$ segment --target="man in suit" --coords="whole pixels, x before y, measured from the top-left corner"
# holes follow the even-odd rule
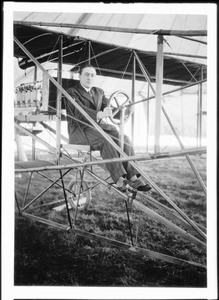
[[[106,133],[110,135],[117,144],[119,140],[119,133],[115,126],[106,123],[104,119],[112,115],[111,107],[108,107],[109,101],[105,96],[103,90],[97,87],[93,86],[96,73],[95,68],[91,65],[86,65],[81,67],[79,73],[79,83],[67,90],[69,94],[84,110]],[[96,128],[92,127],[85,117],[80,113],[68,99],[65,99],[68,125],[69,141],[70,144],[89,144],[93,150],[99,150],[103,159],[109,159],[118,158],[119,154],[109,142],[100,134]],[[147,191],[151,189],[149,184],[144,183],[137,171],[129,162],[114,162],[112,163],[107,163],[106,166],[113,180],[120,190],[124,190],[128,183],[132,187],[142,191]],[[128,137],[125,134],[124,139],[124,152],[128,155],[134,155],[133,147]]]

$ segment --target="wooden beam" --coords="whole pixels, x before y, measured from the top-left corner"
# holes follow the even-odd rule
[[[136,72],[136,58],[133,54],[133,65],[132,82],[132,103],[135,103],[135,88]],[[131,116],[131,134],[132,144],[134,144],[134,128],[135,116],[135,112],[133,112]]]
[[[149,112],[149,106],[150,102],[148,100],[145,104],[144,102],[144,106],[146,106],[146,120],[147,124],[146,139],[146,152],[148,152],[149,148],[149,123],[150,125],[149,120],[150,115]],[[149,84],[148,84],[147,88],[148,98],[149,96],[149,92],[150,92],[149,88]]]
[[[88,64],[90,64],[91,58],[91,43],[92,42],[88,41]]]
[[[199,43],[207,45],[207,42],[199,40],[193,38],[189,38],[184,36],[179,36],[184,39],[185,39]]]
[[[203,83],[207,81],[207,79],[203,79],[203,80],[195,82],[195,83],[188,84],[182,87],[177,88],[163,93],[162,96],[164,96],[175,92],[180,91],[193,86]],[[149,97],[149,94],[147,98],[140,100],[135,102],[134,104],[136,104],[143,102],[148,101],[155,98],[155,94]],[[133,105],[133,104],[129,104],[128,106]]]
[[[84,231],[76,228],[74,228],[73,231],[76,234],[86,237],[90,239],[101,241],[107,243],[108,243],[112,246],[124,249],[131,251],[134,251],[134,253],[140,253],[152,259],[157,259],[169,262],[170,263],[177,264],[183,266],[187,266],[192,265],[196,267],[206,268],[206,266],[202,264],[191,261],[188,261],[171,256],[149,250],[145,248],[134,246],[136,247],[131,247],[131,245],[121,242],[114,240],[112,240],[106,237],[87,232]]]
[[[54,121],[56,120],[56,116],[54,114],[50,115],[40,114],[35,115],[29,114],[31,115],[17,115],[15,116],[15,120],[22,123],[31,123],[47,121]],[[18,110],[17,113],[19,113]]]
[[[203,108],[203,101],[202,88],[202,84],[201,82],[198,86],[198,105],[197,124],[197,139],[198,141],[197,146],[200,147],[201,147],[202,139],[202,120],[203,112],[202,114]],[[201,77],[203,80],[203,68],[201,68]]]
[[[186,230],[190,230],[191,231],[193,235],[197,236],[197,232],[193,230],[193,229],[184,219],[179,216],[177,212],[161,203],[149,195],[142,192],[138,192],[138,195],[143,197],[145,201],[157,209],[161,212],[165,214],[165,216],[167,216],[172,220],[173,220],[178,224],[184,227],[185,227]],[[201,225],[196,223],[200,228],[204,232],[206,233],[206,229],[205,227]],[[200,238],[199,234],[198,237]]]
[[[167,152],[155,154],[148,154],[148,153],[141,155],[139,155],[124,157],[109,159],[104,159],[86,162],[81,163],[65,164],[49,166],[43,166],[28,168],[15,169],[15,173],[21,173],[38,171],[55,170],[62,170],[72,168],[76,168],[87,167],[93,165],[99,165],[109,163],[117,162],[138,161],[149,161],[157,159],[164,159],[178,157],[186,155],[190,155],[205,154],[207,151],[206,147],[203,147],[199,148],[193,148],[180,150],[171,152]],[[78,146],[70,145],[74,149],[78,148],[76,147]],[[68,148],[68,145],[63,145],[64,147]],[[52,149],[55,151],[55,148]]]
[[[61,104],[62,94],[61,92],[57,87],[56,111],[56,117],[57,115],[56,122],[56,159],[58,165],[60,161],[60,154],[61,136]],[[58,62],[57,79],[58,83],[62,86],[62,72],[63,54],[63,37],[61,34],[59,42],[59,51]]]
[[[152,259],[157,259],[176,264],[183,266],[187,266],[191,265],[195,267],[207,268],[206,267],[206,266],[202,264],[191,261],[187,261],[182,259],[171,256],[157,252],[152,251],[144,248],[138,247],[131,247],[131,245],[127,244],[114,240],[109,239],[109,238],[91,233],[81,230],[77,228],[72,228],[69,226],[61,224],[60,223],[49,220],[44,219],[40,217],[26,213],[22,212],[22,216],[26,217],[34,221],[36,221],[50,226],[61,230],[65,230],[69,232],[73,232],[73,234],[83,236],[83,237],[95,240],[104,242],[110,244],[110,245],[118,248],[125,249],[130,251],[134,251],[136,253],[140,253]]]
[[[26,153],[24,149],[21,136],[17,133],[15,131],[15,139],[17,147],[17,151],[19,160],[22,161],[26,161],[28,160],[27,157]]]
[[[152,218],[163,224],[177,233],[187,240],[188,240],[198,246],[202,247],[206,247],[206,243],[193,236],[186,231],[182,229],[154,211],[144,205],[140,202],[135,200],[133,200],[133,205],[139,210],[140,210]]]
[[[155,128],[154,133],[155,137],[154,142],[154,152],[156,153],[160,152],[160,143],[161,123],[161,117],[162,99],[162,95],[163,75],[163,36],[158,35],[157,40],[157,49],[156,72],[156,89],[155,96],[156,94],[155,109]]]
[[[22,216],[24,216],[35,221],[37,221],[44,224],[54,227],[61,230],[65,230],[67,231],[71,229],[69,226],[61,224],[60,223],[49,220],[47,220],[41,217],[37,216],[24,212],[22,212]]]
[[[63,28],[61,27],[70,28],[86,29],[90,30],[105,31],[119,32],[128,33],[140,34],[159,35],[166,35],[185,36],[207,36],[207,30],[166,30],[160,29],[156,30],[152,29],[128,28],[117,27],[109,26],[100,26],[80,24],[66,23],[45,22],[33,21],[14,21],[14,24],[29,26],[39,26],[54,27]]]

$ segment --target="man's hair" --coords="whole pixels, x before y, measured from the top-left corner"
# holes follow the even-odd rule
[[[84,69],[88,67],[93,68],[96,72],[96,68],[92,65],[87,63],[80,66],[78,65],[74,66],[71,70],[70,68],[70,72],[79,73],[81,76],[83,69]]]
[[[96,69],[93,65],[89,64],[83,64],[85,65],[81,65],[79,69],[79,74],[81,75],[84,69],[88,67],[91,68],[93,68],[96,72]]]

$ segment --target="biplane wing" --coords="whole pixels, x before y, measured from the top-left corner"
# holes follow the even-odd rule
[[[92,48],[92,54],[90,57],[90,63],[97,68],[97,74],[117,78],[132,79],[133,74],[133,69],[132,64],[127,65],[131,55],[135,52],[146,68],[152,83],[156,81],[156,66],[157,52],[145,51],[101,42],[74,36],[62,34],[63,40],[63,64],[76,65],[80,62],[86,61]],[[60,33],[43,29],[38,26],[24,25],[26,23],[18,21],[14,23],[14,35],[40,63],[50,61],[58,63],[58,41]],[[165,55],[164,61],[163,84],[184,85],[206,79],[207,73],[205,64],[196,63]],[[20,59],[19,64],[20,68],[25,69],[34,66],[33,61],[14,43],[14,56]],[[145,81],[145,78],[138,64],[135,72],[136,80]]]

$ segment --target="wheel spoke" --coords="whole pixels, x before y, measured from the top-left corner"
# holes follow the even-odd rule
[[[127,94],[121,91],[118,91],[111,95],[109,102],[109,104],[112,109],[112,117],[110,117],[110,119],[114,124],[119,125],[120,125],[120,111],[123,109],[125,109],[125,116],[124,121],[126,122],[129,118],[131,114],[131,112],[127,107],[123,107],[125,106],[130,102],[131,104],[131,101]],[[117,107],[114,106],[117,105]]]

